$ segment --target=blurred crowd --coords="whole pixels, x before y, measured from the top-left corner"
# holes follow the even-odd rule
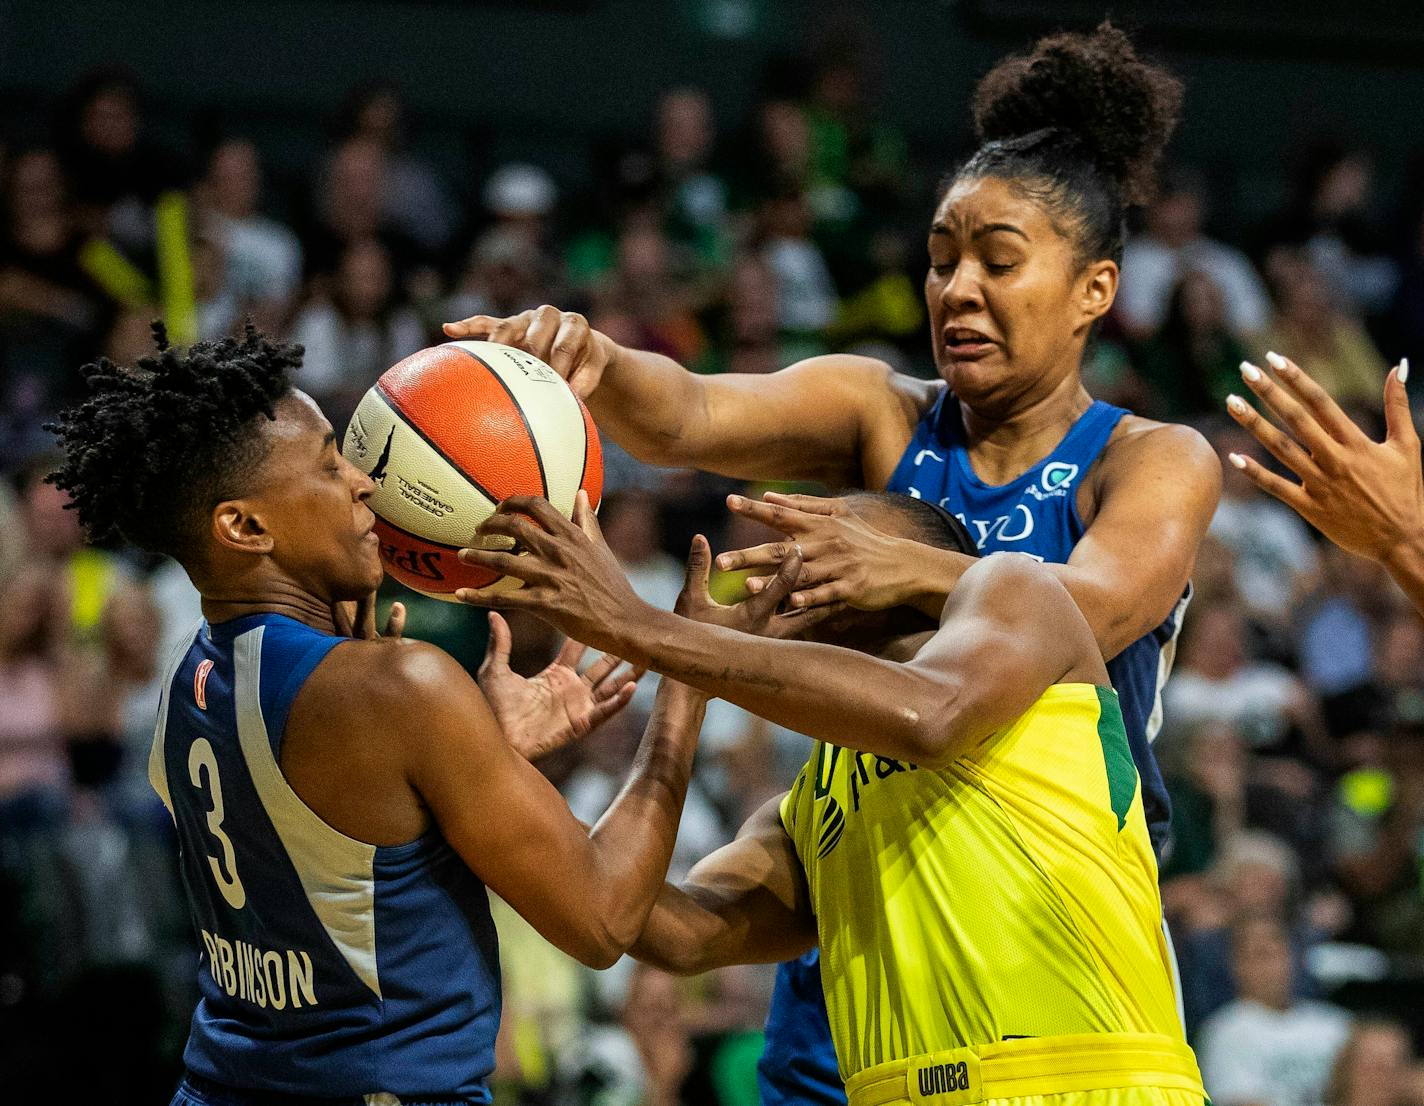
[[[421,154],[418,129],[395,86],[355,87],[308,172],[272,163],[242,131],[210,128],[175,147],[156,136],[136,77],[118,68],[91,73],[35,131],[0,136],[0,620],[0,1068],[17,1088],[55,1072],[82,1043],[92,1091],[105,1101],[163,1101],[172,1085],[193,1001],[196,954],[173,861],[171,823],[145,780],[162,660],[200,615],[182,570],[124,549],[87,547],[62,494],[42,481],[54,458],[42,423],[81,386],[80,366],[101,353],[126,364],[151,348],[150,321],[161,313],[177,343],[229,334],[247,317],[307,348],[298,384],[318,398],[338,429],[383,368],[439,338],[439,322],[478,313],[506,315],[547,302],[582,311],[619,342],[666,353],[699,373],[765,373],[817,352],[856,351],[931,376],[922,294],[923,240],[938,175],[961,150],[916,150],[878,115],[852,54],[776,72],[750,117],[730,127],[702,88],[669,89],[631,134],[596,144],[586,169],[492,162],[457,180]],[[1419,1106],[1424,1091],[1424,625],[1380,571],[1329,546],[1227,465],[1225,494],[1200,558],[1157,747],[1175,802],[1175,847],[1162,872],[1163,896],[1182,969],[1185,1015],[1215,1106]],[[1198,424],[1223,454],[1258,450],[1218,414],[1243,361],[1279,349],[1311,371],[1376,437],[1385,369],[1403,354],[1424,360],[1424,188],[1400,204],[1377,192],[1369,150],[1324,140],[1304,143],[1274,218],[1217,238],[1220,184],[1188,165],[1172,165],[1127,245],[1121,292],[1084,373],[1093,394],[1149,416]],[[506,992],[496,1084],[501,1103],[751,1104],[770,969],[746,967],[683,981],[630,965],[594,974],[557,953],[508,910],[499,910]],[[671,607],[691,533],[707,532],[719,551],[767,540],[722,508],[729,481],[644,467],[609,443],[604,533],[645,600]],[[744,817],[791,782],[809,743],[719,702],[710,708],[672,876],[732,836]],[[619,719],[541,765],[583,819],[594,820],[614,795],[652,699],[649,685]],[[411,607],[408,633],[438,642],[474,671],[485,647],[483,614],[389,589]],[[541,624],[515,620],[516,668],[538,670],[558,644]],[[720,577],[720,596],[735,599],[741,581]]]

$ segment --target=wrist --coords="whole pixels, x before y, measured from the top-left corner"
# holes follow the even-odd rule
[[[1392,575],[1424,580],[1424,526],[1420,526],[1403,539],[1393,543],[1383,551],[1380,560],[1383,565]]]
[[[894,605],[910,605],[936,619],[941,616],[944,604],[964,569],[965,555],[907,540],[901,540],[897,568],[893,578]]]

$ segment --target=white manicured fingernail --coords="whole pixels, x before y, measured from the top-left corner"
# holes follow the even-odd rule
[[[1233,394],[1228,396],[1226,403],[1229,409],[1233,412],[1239,414],[1244,414],[1248,406],[1240,396]]]
[[[1249,362],[1242,361],[1240,369],[1243,379],[1250,383],[1256,383],[1263,377],[1260,369]]]
[[[1267,352],[1265,358],[1272,367],[1278,370],[1286,368],[1286,359],[1280,355],[1274,352]]]
[[[1244,470],[1246,467],[1246,460],[1244,456],[1238,453],[1233,453],[1228,454],[1228,460],[1233,466],[1239,470]]]
[[[1407,358],[1402,358],[1400,362],[1397,375],[1398,379],[1401,384],[1406,384],[1409,372],[1409,364]]]

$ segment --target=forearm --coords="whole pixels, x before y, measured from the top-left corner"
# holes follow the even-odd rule
[[[1424,532],[1413,539],[1395,546],[1383,559],[1384,566],[1418,611],[1424,615]]]
[[[620,346],[604,371],[599,387],[588,397],[587,404],[601,431],[642,462],[656,464],[687,464],[685,451],[689,420],[696,418],[702,410],[701,379],[667,356]]]
[[[1169,611],[1146,611],[1128,601],[1122,594],[1104,586],[1097,575],[1070,564],[1045,564],[1065,587],[1091,628],[1104,658],[1110,659],[1162,621]],[[979,559],[960,553],[906,541],[901,593],[904,602],[938,620],[949,595],[962,576]]]
[[[627,949],[641,932],[665,879],[673,851],[706,702],[705,696],[671,681],[663,682],[625,787],[590,833],[600,890],[597,906],[609,945],[620,952]]]
[[[775,641],[692,621],[650,607],[607,631],[598,646],[736,705],[757,716],[825,742],[888,757],[925,763],[956,740],[955,695],[948,682],[914,668],[838,647],[803,641]]]

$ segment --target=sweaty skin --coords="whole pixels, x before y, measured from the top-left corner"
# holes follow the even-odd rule
[[[871,359],[841,355],[812,358],[768,376],[699,376],[658,355],[627,349],[591,328],[582,316],[545,307],[503,320],[481,316],[445,326],[451,338],[487,338],[523,348],[548,361],[585,397],[601,429],[640,460],[759,480],[814,479],[835,486],[885,487],[920,418],[947,384],[959,401],[976,473],[989,484],[1009,481],[1047,455],[1092,401],[1081,385],[1080,365],[1092,324],[1109,310],[1117,290],[1117,266],[1108,259],[1081,265],[1071,243],[1040,206],[995,177],[957,184],[938,205],[928,239],[930,265],[925,286],[935,360],[943,383],[912,380]],[[1088,529],[1066,564],[1049,566],[1076,601],[1108,659],[1163,621],[1182,595],[1219,494],[1221,471],[1211,447],[1192,429],[1125,416],[1078,492],[1077,507]],[[972,563],[961,555],[904,546],[866,572],[866,560],[881,553],[836,519],[769,511],[744,499],[732,508],[778,526],[803,550],[802,605],[890,606],[913,600],[933,611]],[[792,542],[722,556],[721,567],[772,571]]]
[[[704,695],[670,681],[663,685],[623,791],[591,832],[578,822],[554,787],[513,748],[483,692],[452,658],[431,645],[370,637],[341,643],[319,664],[293,703],[281,751],[281,768],[292,789],[329,825],[352,838],[378,846],[409,843],[435,825],[469,868],[552,943],[592,967],[609,966],[635,941],[667,873],[705,703]],[[366,613],[382,573],[367,500],[374,485],[337,451],[331,426],[307,397],[295,392],[277,403],[275,421],[258,428],[271,445],[246,494],[213,507],[210,538],[200,562],[189,566],[209,623],[267,611],[284,614],[326,632],[354,622],[349,605],[360,603]],[[584,702],[582,718],[609,698],[592,691],[569,693],[570,676],[545,670],[546,684],[509,682],[493,649],[491,667],[503,685],[503,713],[532,729],[540,716],[552,726],[570,724],[564,708]],[[626,703],[626,688],[612,694]]]

